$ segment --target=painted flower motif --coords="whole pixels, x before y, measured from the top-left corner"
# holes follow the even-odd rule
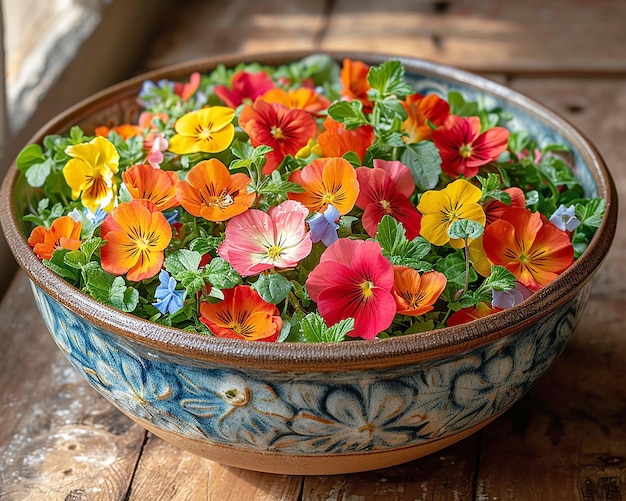
[[[274,149],[266,155],[266,163],[263,169],[263,174],[267,175],[277,168],[287,155],[296,155],[300,149],[306,146],[310,138],[316,135],[317,127],[314,119],[310,113],[301,109],[291,109],[279,104],[265,102],[261,99],[257,99],[254,104],[245,106],[241,112],[239,119],[239,124],[250,137],[251,144],[255,147],[262,145],[270,146]]]
[[[225,165],[217,159],[212,158],[198,163],[187,173],[187,179],[178,181],[176,187],[177,197],[183,207],[191,214],[196,217],[202,217],[210,221],[219,222],[227,220],[248,210],[255,201],[255,193],[247,193],[247,187],[251,181],[249,177],[242,173],[231,174]]]
[[[141,164],[137,164],[127,169],[122,175],[122,179],[128,191],[134,200],[139,200],[143,199],[151,201],[160,211],[164,211],[174,208],[180,204],[176,196],[176,186],[178,182],[178,176],[176,172],[156,169],[149,165]]]
[[[480,167],[497,159],[499,155],[505,151],[508,145],[509,131],[502,127],[494,127],[482,133],[479,117],[462,117],[455,115],[450,115],[442,126],[432,132],[432,139],[441,154],[443,172],[453,178],[463,177],[472,179],[478,172]]]
[[[373,128],[369,125],[364,125],[352,130],[345,129],[344,125],[336,121],[327,116],[323,124],[324,130],[318,137],[317,141],[325,157],[341,157],[351,151],[355,153],[362,163],[368,147],[371,146],[375,139],[375,134]]]
[[[365,339],[372,339],[391,325],[396,312],[396,303],[391,292],[394,282],[394,274],[392,264],[382,256],[381,248],[377,242],[342,238],[327,248],[322,255],[318,266],[311,271],[306,282],[307,290],[313,301],[317,303],[319,313],[329,326],[347,318],[354,318],[355,328],[348,335]]]
[[[288,193],[289,198],[300,202],[313,212],[323,212],[329,205],[333,205],[341,215],[345,215],[353,208],[359,192],[359,185],[356,171],[348,161],[339,157],[321,158],[314,161],[300,170],[295,171],[290,175],[289,181],[299,184],[306,190],[301,193]]]
[[[362,224],[368,235],[375,237],[378,225],[385,215],[390,215],[403,224],[408,239],[413,239],[420,234],[422,216],[408,198],[412,194],[415,187],[412,175],[409,169],[399,161],[389,161],[374,159],[374,168],[362,167],[357,168],[356,172],[360,191],[356,203],[357,207],[363,209]]]
[[[49,229],[43,226],[38,226],[33,229],[28,239],[28,244],[33,248],[33,252],[41,259],[49,260],[57,249],[77,250],[83,242],[80,240],[81,234],[82,224],[74,219],[70,216],[61,216],[53,221]]]
[[[115,175],[118,171],[120,157],[115,147],[108,139],[99,136],[86,143],[77,144],[68,146],[65,151],[71,158],[63,168],[63,175],[72,192],[72,199],[81,198],[82,204],[94,212],[100,207],[109,212],[115,205],[117,185],[115,179]]]
[[[102,223],[101,234],[106,243],[101,249],[101,265],[104,270],[118,276],[127,274],[127,280],[135,282],[150,278],[159,273],[164,260],[164,251],[170,242],[172,234],[171,227],[163,215],[151,202],[143,200],[139,201],[134,200],[121,204],[112,211]]]
[[[363,106],[363,111],[367,113],[371,112],[373,108],[373,102],[369,99],[368,94],[370,87],[367,77],[370,69],[370,66],[360,61],[352,60],[348,58],[344,59],[340,75],[341,82],[343,87],[340,94],[349,100],[357,100],[361,102]]]
[[[520,188],[516,187],[505,188],[503,191],[509,195],[511,199],[511,203],[509,205],[498,200],[492,199],[483,204],[483,208],[486,218],[486,225],[490,224],[500,218],[505,211],[512,207],[522,208],[526,208],[526,201],[524,193]]]
[[[562,203],[552,215],[549,220],[553,224],[562,231],[573,232],[582,222],[576,217],[574,205],[567,207]]]
[[[215,336],[223,338],[240,339],[251,341],[275,341],[280,333],[283,323],[278,310],[276,306],[263,300],[257,292],[249,286],[241,285],[234,288],[223,290],[224,299],[216,303],[201,302],[200,307],[200,319],[211,331]]]
[[[480,302],[475,307],[465,308],[453,313],[449,318],[447,322],[447,326],[452,326],[464,324],[483,317],[493,314],[503,310],[500,308],[491,306],[485,302]]]
[[[272,267],[283,268],[289,268],[294,267],[311,252],[312,244],[310,235],[306,230],[305,220],[309,213],[308,209],[298,202],[293,200],[287,200],[279,205],[271,207],[267,212],[255,209],[251,209],[231,219],[226,226],[225,238],[218,248],[218,254],[229,263],[242,276],[255,275]]]
[[[494,264],[504,266],[515,275],[520,283],[532,291],[537,291],[555,279],[573,263],[574,257],[574,249],[566,232],[549,223],[544,223],[540,214],[526,209],[512,208],[502,214],[500,219],[494,222],[486,228],[483,238],[483,245],[487,256]]]
[[[416,93],[406,97],[402,104],[408,115],[407,119],[402,125],[402,131],[406,133],[405,141],[411,143],[416,143],[423,140],[431,139],[433,127],[441,127],[449,115],[450,111],[450,107],[448,103],[434,94],[424,95]]]
[[[235,116],[235,110],[221,106],[212,106],[189,112],[181,117],[176,121],[174,128],[177,133],[170,138],[169,145],[169,150],[176,154],[186,154],[202,152],[209,153],[218,153],[228,148],[233,141],[235,130],[232,122]]]
[[[421,235],[435,246],[443,246],[449,242],[455,248],[463,247],[464,243],[462,239],[450,239],[448,232],[450,225],[455,221],[465,219],[475,221],[485,226],[486,216],[478,202],[483,194],[480,189],[464,179],[458,179],[441,190],[429,190],[423,194],[417,207],[418,211],[422,214],[421,227]]]
[[[340,216],[339,212],[333,205],[329,205],[323,213],[315,212],[306,222],[308,223],[310,230],[310,236],[313,243],[321,241],[328,247],[333,243],[338,240],[338,231],[339,226],[336,222]]]
[[[214,89],[215,94],[229,107],[236,108],[242,104],[248,104],[253,103],[256,99],[275,87],[275,85],[271,78],[266,73],[262,72],[252,73],[244,71],[239,71],[233,75],[231,83],[231,89],[224,85],[217,85]]]
[[[178,312],[183,307],[186,291],[184,290],[176,289],[177,282],[166,270],[161,270],[159,274],[159,279],[160,283],[155,292],[155,297],[156,301],[151,304],[160,311],[164,315],[168,313],[172,315]]]
[[[277,87],[269,90],[262,95],[261,99],[269,103],[281,104],[287,108],[294,109],[302,109],[316,115],[330,106],[330,101],[324,96],[307,87],[300,87],[296,89],[287,90]]]
[[[446,287],[447,280],[444,274],[435,271],[427,272],[421,275],[418,271],[408,267],[402,266],[394,266],[394,286],[392,291],[397,307],[397,313],[409,316],[420,316],[434,309],[434,304]]]

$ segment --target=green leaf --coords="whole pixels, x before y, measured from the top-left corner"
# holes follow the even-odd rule
[[[395,254],[397,248],[406,241],[405,232],[403,225],[390,215],[384,215],[377,227],[376,239],[379,243],[384,253],[391,256]]]
[[[405,70],[401,62],[397,60],[389,60],[378,66],[371,67],[368,74],[368,81],[371,87],[370,96],[376,100],[382,100],[390,96],[394,96],[401,99],[415,92],[414,88],[404,79]]]
[[[459,219],[451,223],[448,229],[448,235],[454,239],[476,239],[483,235],[484,231],[484,227],[479,223],[475,221],[466,219]]]
[[[103,244],[102,238],[98,237],[92,237],[82,242],[80,249],[84,254],[86,258],[86,261],[91,261],[94,254]]]
[[[481,288],[487,287],[492,290],[503,291],[514,289],[516,285],[517,279],[514,274],[502,266],[496,265],[491,265],[491,273],[489,277],[487,277]]]
[[[205,279],[215,287],[222,289],[227,289],[232,288],[241,282],[241,277],[232,267],[229,263],[220,257],[217,257],[212,259],[206,267],[203,275]]]
[[[278,304],[286,299],[293,287],[290,281],[281,275],[276,273],[268,273],[264,274],[261,274],[257,280],[251,287],[258,292],[262,299],[269,303]]]
[[[179,273],[186,271],[194,271],[198,270],[202,257],[202,256],[199,252],[185,249],[182,249],[167,256],[164,263],[167,271],[178,280],[176,277]]]
[[[366,118],[362,110],[362,103],[357,100],[352,101],[340,101],[333,104],[328,108],[328,113],[331,118],[336,121],[344,124],[346,129],[355,129],[360,126],[368,123]]]
[[[45,157],[42,149],[39,144],[30,144],[21,150],[16,160],[16,165],[21,172],[25,173],[33,165],[41,163],[45,161]]]
[[[434,268],[445,275],[449,284],[454,284],[463,286],[465,282],[466,264],[462,251],[458,251],[450,254],[443,258],[438,260]],[[472,268],[470,267],[469,282],[474,282],[477,278],[477,272]]]
[[[301,331],[306,342],[316,343],[317,342],[339,342],[344,340],[348,332],[354,330],[354,318],[348,318],[340,321],[332,326],[328,327],[318,312],[308,314],[301,320],[300,325]]]
[[[46,180],[50,174],[55,163],[52,159],[48,158],[42,162],[33,164],[29,167],[25,174],[27,180],[30,186],[37,187],[43,186]]]
[[[134,287],[127,287],[124,280],[120,275],[114,279],[110,289],[108,303],[112,306],[124,312],[131,312],[135,310],[139,301],[139,293]]]
[[[87,260],[85,254],[80,250],[73,250],[65,254],[64,259],[64,263],[73,268],[78,270],[82,268],[86,264]]]
[[[596,198],[583,202],[575,203],[575,211],[576,217],[580,220],[582,225],[594,228],[597,228],[601,225],[606,206],[606,201],[600,198]]]
[[[422,191],[432,189],[437,186],[441,172],[441,158],[438,150],[432,142],[426,141],[407,145],[401,154],[400,161],[406,165],[411,170],[415,183]]]
[[[83,277],[85,285],[84,287],[84,291],[90,294],[98,301],[109,304],[110,291],[116,277],[113,275],[103,270],[99,263],[91,261],[82,268]]]

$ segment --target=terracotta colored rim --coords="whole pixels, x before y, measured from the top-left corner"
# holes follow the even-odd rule
[[[12,192],[20,174],[13,162],[2,186],[0,205],[0,219],[9,245],[17,261],[32,281],[57,301],[94,323],[120,336],[168,353],[181,355],[198,360],[249,368],[306,371],[339,371],[390,367],[435,359],[445,355],[460,353],[503,337],[513,335],[572,299],[591,278],[603,261],[613,240],[617,219],[617,195],[614,183],[601,156],[587,139],[566,120],[532,99],[485,78],[454,68],[426,61],[389,55],[340,52],[325,52],[340,61],[345,57],[361,60],[373,65],[392,58],[401,60],[407,70],[451,81],[492,94],[509,102],[562,134],[580,154],[589,167],[601,197],[606,200],[606,212],[600,228],[584,254],[564,273],[521,305],[467,324],[419,334],[374,341],[354,341],[330,344],[282,343],[260,343],[206,337],[173,328],[168,328],[118,311],[99,303],[68,284],[40,263],[32,252],[19,228],[20,215],[15,214],[16,201]],[[43,126],[28,143],[41,142],[45,135],[62,132],[96,110],[104,110],[113,102],[121,98],[136,96],[144,80],[182,79],[194,71],[206,72],[221,64],[232,67],[239,63],[257,61],[267,65],[280,64],[307,56],[312,52],[283,52],[269,54],[207,58],[171,66],[141,75],[109,88],[79,103]]]

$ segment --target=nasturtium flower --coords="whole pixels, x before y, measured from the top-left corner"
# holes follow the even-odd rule
[[[272,268],[289,268],[294,267],[304,258],[310,254],[312,247],[311,235],[306,230],[305,220],[309,213],[308,209],[295,200],[288,200],[276,206],[271,206],[267,212],[255,209],[251,209],[231,219],[226,225],[225,238],[218,248],[218,254],[225,260],[242,276],[251,276]]]
[[[32,231],[28,239],[29,245],[33,248],[33,252],[41,259],[49,260],[57,249],[62,249],[77,250],[82,243],[80,238],[82,226],[81,222],[76,221],[70,216],[61,216],[53,221],[50,227],[38,226]]]
[[[391,291],[394,284],[394,272],[391,263],[383,257],[380,245],[374,241],[354,240],[346,238],[341,238],[327,248],[321,256],[319,264],[311,271],[306,281],[306,288],[311,298],[317,305],[319,313],[329,327],[346,318],[354,318],[355,328],[347,335],[371,340],[391,325],[396,313],[396,303]]]
[[[367,113],[371,112],[374,106],[373,102],[369,99],[368,92],[371,88],[367,78],[370,68],[370,66],[362,62],[347,58],[343,60],[342,68],[340,72],[340,77],[343,87],[340,91],[340,94],[349,100],[357,100],[361,102],[363,106],[363,111]]]
[[[441,190],[429,190],[423,194],[417,207],[418,211],[422,214],[421,227],[421,236],[437,247],[449,243],[456,248],[463,247],[464,243],[463,239],[450,239],[448,232],[450,225],[457,220],[473,220],[485,226],[486,217],[482,208],[478,202],[482,195],[482,190],[462,178],[451,183]]]
[[[212,106],[193,111],[187,113],[176,120],[174,127],[176,132],[169,140],[169,150],[176,154],[186,154],[202,152],[209,153],[216,153],[226,150],[231,144],[234,138],[235,128],[232,122],[235,116],[235,110],[224,106]]]
[[[158,210],[165,211],[175,207],[180,204],[176,196],[176,186],[178,182],[178,176],[176,172],[156,169],[149,165],[141,164],[137,164],[127,169],[122,175],[122,179],[126,187],[132,198],[138,200],[145,199],[154,203]]]
[[[481,302],[473,307],[464,308],[453,313],[446,322],[447,326],[452,326],[464,324],[495,313],[502,311],[502,308],[492,306],[483,302]]]
[[[368,147],[371,146],[375,139],[375,134],[373,128],[369,125],[364,125],[352,130],[347,130],[342,123],[336,121],[328,116],[323,123],[324,131],[319,134],[317,141],[325,157],[341,157],[351,151],[355,153],[362,162]]]
[[[494,127],[481,133],[481,127],[480,118],[476,116],[468,117],[462,117],[455,115],[450,115],[446,120],[443,125],[432,132],[432,139],[440,154],[442,162],[441,167],[444,173],[454,178],[462,177],[471,178],[478,174],[479,168],[495,160],[506,150],[510,133],[504,127]]]
[[[217,337],[223,338],[240,339],[251,341],[266,341],[271,342],[277,339],[281,331],[283,323],[276,306],[263,300],[257,292],[248,285],[240,285],[230,289],[223,289],[224,300],[214,303],[202,302],[200,306],[200,319],[211,331]]]
[[[487,227],[483,236],[483,245],[487,256],[492,263],[503,266],[516,276],[519,282],[533,292],[538,290],[556,278],[574,262],[574,250],[567,233],[552,224],[543,221],[540,213],[531,211],[527,209],[511,208],[502,214],[502,216]]]
[[[446,287],[447,280],[444,274],[435,271],[431,271],[420,275],[418,271],[408,267],[402,266],[394,266],[394,285],[392,293],[397,305],[397,313],[409,316],[420,316],[434,309],[434,304]]]
[[[302,109],[315,115],[324,110],[330,106],[330,101],[324,96],[307,87],[300,87],[296,89],[287,90],[277,87],[265,92],[260,98],[269,103],[277,103],[291,109]]]
[[[263,169],[263,174],[267,175],[277,168],[284,158],[288,155],[296,155],[300,149],[306,146],[310,138],[314,137],[317,131],[317,126],[313,117],[310,113],[301,109],[291,109],[279,104],[265,102],[261,99],[257,99],[253,105],[247,105],[242,109],[239,119],[239,124],[249,136],[251,144],[255,147],[262,145],[270,146],[274,149],[266,155],[266,163]]]
[[[337,221],[340,216],[339,211],[332,205],[328,205],[323,213],[315,212],[310,218],[306,220],[310,229],[310,236],[313,243],[321,242],[328,247],[333,243],[338,240],[338,226]]]
[[[524,193],[520,188],[516,187],[505,188],[503,191],[509,195],[511,200],[510,205],[495,199],[492,199],[483,204],[483,209],[486,216],[486,225],[490,224],[500,218],[503,213],[511,207],[524,208],[526,207],[526,201]]]
[[[155,297],[156,301],[151,304],[163,314],[168,314],[172,315],[178,312],[183,307],[186,293],[186,291],[181,289],[176,289],[177,282],[166,270],[161,270],[159,274],[159,279],[160,283],[155,292]]]
[[[368,235],[375,237],[378,225],[385,215],[390,215],[403,224],[407,238],[412,239],[420,234],[422,216],[408,198],[414,190],[415,186],[412,175],[409,169],[399,161],[389,161],[374,159],[374,168],[364,167],[357,168],[356,172],[360,191],[356,203],[357,207],[363,209],[362,224]]]
[[[574,205],[567,207],[562,203],[552,215],[549,220],[553,224],[562,231],[566,231],[573,232],[582,222],[576,217]]]
[[[450,113],[450,107],[448,103],[434,94],[424,95],[416,93],[406,97],[405,101],[401,102],[408,116],[407,120],[402,125],[402,131],[408,135],[404,137],[405,142],[414,143],[431,138],[433,129],[442,125]]]
[[[289,180],[302,186],[306,191],[299,193],[288,193],[289,198],[300,202],[313,212],[323,212],[329,205],[333,205],[341,215],[345,215],[353,208],[359,192],[359,184],[357,180],[357,174],[353,166],[345,159],[338,157],[317,159],[302,169],[294,171],[290,176]]]
[[[226,85],[217,85],[214,89],[215,94],[228,106],[232,108],[236,108],[242,104],[250,104],[269,90],[275,87],[275,85],[268,73],[262,72],[251,73],[243,70],[235,73],[232,78],[230,90]]]
[[[115,175],[118,171],[120,157],[114,145],[106,138],[98,136],[88,142],[69,146],[64,150],[71,158],[63,168],[63,175],[72,192],[72,199],[81,198],[82,205],[94,212],[100,207],[108,211],[112,209],[116,201],[116,195],[117,185]]]
[[[171,227],[164,216],[151,202],[144,200],[135,200],[128,202],[122,203],[112,211],[102,223],[101,236],[107,242],[101,249],[101,264],[103,269],[108,272],[119,276],[126,274],[128,280],[136,282],[153,277],[159,272],[164,261],[164,251],[170,243],[172,232]]]
[[[247,192],[247,187],[251,181],[249,177],[242,173],[231,174],[225,165],[217,159],[213,158],[198,163],[187,173],[187,179],[178,181],[176,187],[177,197],[184,209],[195,217],[202,217],[210,221],[219,222],[227,220],[248,210],[254,202],[256,194]]]

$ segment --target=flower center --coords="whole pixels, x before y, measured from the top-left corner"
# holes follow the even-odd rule
[[[235,200],[232,195],[226,192],[222,192],[220,195],[208,197],[206,201],[207,206],[216,206],[221,209],[225,209],[231,205],[235,202]]]
[[[276,126],[272,126],[270,131],[272,135],[275,139],[282,139],[285,137],[284,136],[281,129],[280,128]]]
[[[370,281],[366,280],[368,281],[361,282],[360,287],[362,291],[363,297],[367,299],[373,296],[373,292],[374,284]]]
[[[380,203],[386,213],[391,214],[392,212],[391,208],[391,204],[389,201],[385,200],[381,200]]]
[[[473,153],[473,149],[471,145],[469,144],[463,144],[459,149],[459,154],[464,158],[469,158],[471,157]]]
[[[273,245],[267,249],[267,254],[269,258],[273,260],[277,259],[280,255],[282,251],[282,250],[279,246]]]

